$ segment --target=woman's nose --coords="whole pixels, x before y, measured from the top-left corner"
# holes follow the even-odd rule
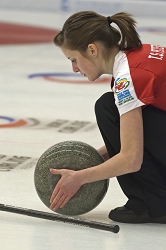
[[[72,66],[73,68],[73,72],[77,73],[78,72],[80,71],[78,67],[76,66]]]

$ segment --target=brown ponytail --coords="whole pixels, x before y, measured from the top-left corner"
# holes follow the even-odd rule
[[[125,12],[121,12],[110,16],[110,20],[118,26],[119,30],[111,25],[110,25],[108,21],[108,17],[106,17],[92,11],[82,11],[74,14],[69,17],[64,24],[62,30],[55,36],[54,41],[55,45],[61,47],[62,45],[67,48],[73,50],[77,50],[81,52],[85,52],[88,46],[88,44],[93,43],[97,41],[102,42],[105,48],[110,48],[114,47],[118,45],[120,48],[120,50],[136,49],[140,49],[142,47],[142,43],[136,30],[136,22],[131,15]]]
[[[110,17],[111,21],[116,24],[119,28],[121,32],[121,36],[120,49],[123,50],[134,49],[138,49],[142,47],[142,43],[140,39],[139,35],[136,30],[136,22],[133,18],[131,14],[125,12],[121,12],[116,14],[115,14]]]

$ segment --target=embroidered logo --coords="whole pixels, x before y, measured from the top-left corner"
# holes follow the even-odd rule
[[[130,89],[127,89],[130,84],[130,81],[125,78],[117,78],[115,82],[114,88],[114,92],[116,96],[117,94],[118,104],[120,107],[123,104],[132,100],[134,100],[134,98],[131,94],[129,90]]]

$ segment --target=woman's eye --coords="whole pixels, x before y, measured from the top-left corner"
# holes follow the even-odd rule
[[[76,63],[76,59],[74,59],[73,58],[72,63]]]

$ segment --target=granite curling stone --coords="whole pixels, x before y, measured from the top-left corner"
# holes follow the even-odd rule
[[[51,147],[42,154],[37,163],[35,168],[34,177],[34,181],[36,190],[39,197],[44,204],[50,209],[50,198],[55,187],[61,176],[57,175],[50,174],[50,168],[62,169],[71,169],[75,171],[91,167],[98,165],[104,162],[103,157],[99,154],[97,150],[91,146],[85,143],[77,141],[65,141],[56,144]],[[108,189],[109,183],[109,179],[105,180],[97,181],[92,183],[84,184],[79,190],[69,201],[64,207],[56,210],[56,213],[69,216],[74,216],[84,214],[92,210],[100,204],[104,197]]]

